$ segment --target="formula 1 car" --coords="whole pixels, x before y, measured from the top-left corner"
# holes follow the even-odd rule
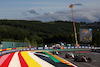
[[[61,55],[61,52],[55,51],[53,51],[52,54],[59,55]]]
[[[65,58],[74,58],[74,55],[71,51],[69,54],[68,52],[65,56]]]
[[[91,62],[93,60],[89,57],[87,57],[82,55],[78,56],[80,55],[76,55],[74,58],[74,61],[81,62]]]

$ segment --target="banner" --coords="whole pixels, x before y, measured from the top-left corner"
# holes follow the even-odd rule
[[[88,43],[92,42],[92,29],[81,29],[79,30],[80,32],[80,42],[83,43]]]

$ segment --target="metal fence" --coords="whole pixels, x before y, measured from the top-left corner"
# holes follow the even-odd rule
[[[13,48],[22,47],[29,47],[29,42],[10,42],[2,41],[3,49],[9,48]]]

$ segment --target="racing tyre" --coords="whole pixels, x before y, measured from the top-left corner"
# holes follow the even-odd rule
[[[65,58],[68,58],[68,55],[66,53]]]
[[[88,62],[91,62],[93,60],[89,57],[87,58]]]
[[[55,52],[52,52],[52,54],[55,54]]]
[[[76,57],[75,56],[74,61],[79,62],[81,61],[81,58],[80,57]]]

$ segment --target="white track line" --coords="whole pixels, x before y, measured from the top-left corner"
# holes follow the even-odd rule
[[[21,67],[20,62],[18,56],[18,52],[16,52],[10,62],[9,66],[7,67]]]
[[[37,63],[38,61],[38,65],[39,64],[43,67],[56,67],[51,64],[43,60],[32,53],[30,52],[28,52],[29,56],[35,60]]]
[[[50,57],[46,55],[45,54],[35,53],[34,53],[35,54],[47,57]]]

